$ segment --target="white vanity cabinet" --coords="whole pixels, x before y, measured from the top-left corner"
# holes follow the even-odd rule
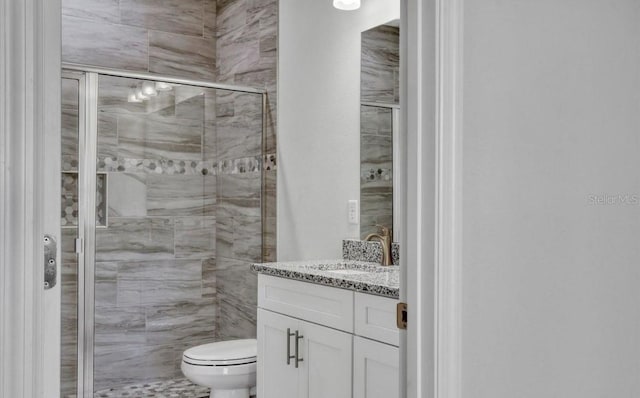
[[[346,398],[351,397],[352,335],[340,331],[262,309],[258,309],[258,397],[265,398],[321,398],[325,397]]]
[[[393,398],[399,396],[399,356],[398,347],[399,333],[395,326],[395,306],[398,300],[365,294],[337,288],[260,274],[258,282],[258,366],[257,373],[259,398],[374,398],[378,397]]]

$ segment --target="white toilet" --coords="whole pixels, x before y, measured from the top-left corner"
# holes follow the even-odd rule
[[[248,398],[252,395],[255,395],[257,343],[256,339],[247,339],[243,340],[232,340],[206,344],[190,348],[184,351],[181,365],[181,369],[184,375],[195,384],[211,388],[211,398]]]

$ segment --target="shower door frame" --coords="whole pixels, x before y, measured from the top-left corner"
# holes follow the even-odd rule
[[[78,288],[77,307],[77,398],[92,398],[94,393],[94,356],[95,306],[87,303],[95,303],[95,286],[96,218],[95,214],[96,200],[97,150],[98,126],[98,80],[101,75],[124,78],[160,82],[261,95],[262,113],[260,174],[261,178],[260,206],[261,214],[261,257],[264,262],[268,251],[265,249],[266,219],[266,170],[264,166],[268,140],[266,136],[268,103],[266,90],[260,88],[222,84],[205,81],[178,78],[146,73],[123,71],[77,64],[62,63],[62,79],[78,80],[78,208],[77,237],[75,241],[75,248],[77,256],[77,284]]]

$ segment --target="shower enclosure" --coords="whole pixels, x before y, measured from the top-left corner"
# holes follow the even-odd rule
[[[62,397],[135,396],[135,389],[186,385],[179,369],[182,351],[192,346],[223,339],[255,337],[256,277],[249,270],[250,263],[263,260],[265,169],[265,96],[264,90],[70,65],[64,65],[62,87],[62,249]]]

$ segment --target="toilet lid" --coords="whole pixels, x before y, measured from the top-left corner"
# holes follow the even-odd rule
[[[247,364],[256,362],[257,350],[257,340],[253,339],[246,339],[242,340],[232,340],[206,344],[190,348],[185,351],[183,355],[183,360],[194,365],[236,365]]]

